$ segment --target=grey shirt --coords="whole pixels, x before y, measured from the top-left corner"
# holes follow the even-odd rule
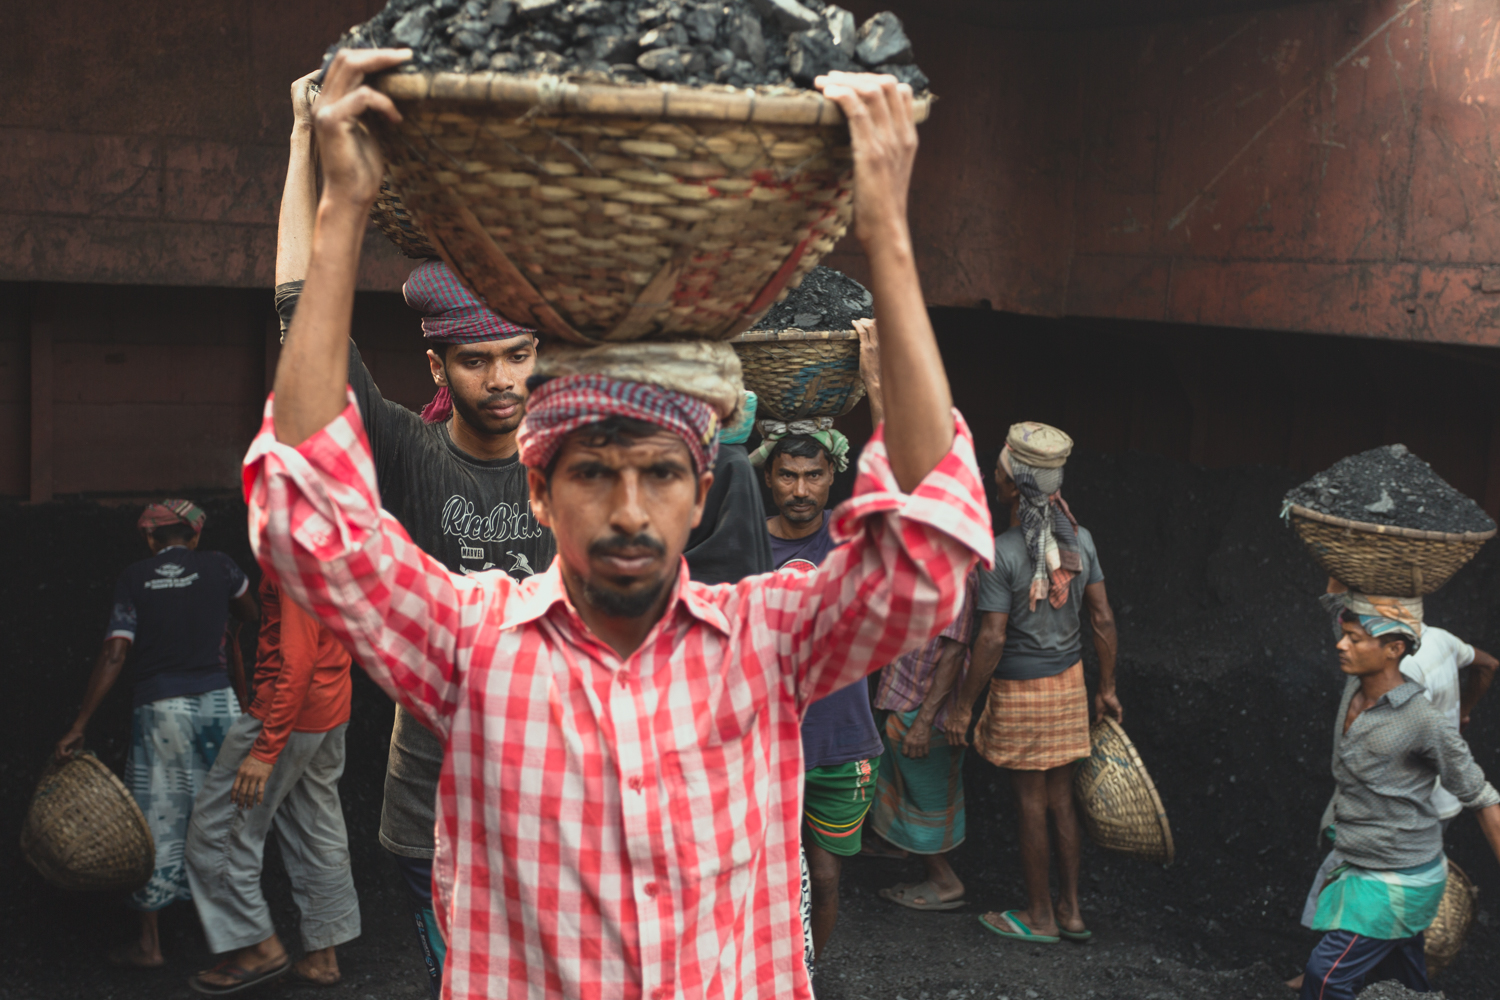
[[[1081,660],[1085,587],[1105,580],[1092,537],[1087,528],[1078,528],[1081,570],[1071,581],[1068,601],[1060,608],[1053,608],[1048,600],[1040,600],[1032,611],[1029,597],[1034,571],[1023,530],[1017,525],[995,538],[995,565],[993,570],[980,569],[976,611],[1009,614],[1005,647],[994,677],[1010,680],[1026,680],[1054,676]]]
[[[1500,794],[1488,783],[1461,736],[1423,696],[1423,687],[1409,680],[1389,692],[1356,718],[1346,734],[1343,725],[1360,680],[1349,678],[1335,722],[1332,768],[1337,787],[1331,813],[1336,826],[1335,850],[1358,867],[1379,870],[1409,869],[1431,861],[1442,851],[1442,827],[1430,795],[1436,778],[1470,810],[1500,804]]]

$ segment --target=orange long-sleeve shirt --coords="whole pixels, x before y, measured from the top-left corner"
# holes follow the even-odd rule
[[[259,589],[262,606],[253,697],[248,712],[264,725],[251,750],[251,756],[274,765],[291,732],[326,732],[349,720],[352,690],[350,653],[318,621],[282,595],[269,578],[264,578]]]

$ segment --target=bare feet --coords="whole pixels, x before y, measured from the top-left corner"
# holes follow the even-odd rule
[[[139,942],[112,948],[107,954],[108,961],[114,966],[140,968],[144,969],[161,967],[165,964],[164,957],[158,948],[153,954],[143,950]]]
[[[1289,988],[1295,991],[1300,991],[1305,977],[1305,972],[1289,980],[1285,981],[1285,985]]]
[[[330,947],[309,953],[292,966],[292,976],[314,985],[327,987],[336,985],[341,979],[334,948]]]

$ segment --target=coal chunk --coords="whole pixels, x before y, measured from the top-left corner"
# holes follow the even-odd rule
[[[798,287],[789,293],[783,301],[775,306],[754,326],[755,330],[780,330],[795,328],[807,331],[840,331],[853,329],[854,319],[873,318],[873,296],[862,284],[840,272],[820,265],[808,273]]]
[[[888,64],[905,64],[913,61],[913,52],[911,43],[899,18],[891,12],[880,12],[869,18],[858,30],[858,41],[854,55],[866,67],[884,67]]]
[[[410,47],[414,58],[395,72],[438,71],[560,74],[599,83],[641,83],[656,79],[691,86],[726,85],[738,88],[777,89],[808,86],[823,72],[860,69],[857,53],[873,37],[885,40],[879,54],[897,53],[873,69],[892,72],[922,90],[926,80],[910,60],[910,44],[891,46],[892,30],[904,40],[898,19],[874,18],[885,29],[860,28],[849,10],[823,0],[445,0],[392,0],[374,18],[353,28],[328,50],[328,59],[340,48]]]
[[[852,70],[856,68],[851,59],[836,44],[826,25],[821,25],[812,30],[795,33],[788,38],[787,51],[789,70],[794,80],[805,85],[811,84],[819,75],[835,70]]]
[[[1345,458],[1288,492],[1285,499],[1302,507],[1349,520],[1438,532],[1485,532],[1496,526],[1475,501],[1453,488],[1425,463],[1401,444],[1380,447]]]
[[[788,32],[811,29],[821,21],[819,15],[795,0],[750,0],[752,6],[762,14],[773,18],[781,29]]]

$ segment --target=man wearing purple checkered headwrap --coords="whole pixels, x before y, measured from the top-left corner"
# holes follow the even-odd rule
[[[406,530],[416,544],[452,571],[470,573],[501,569],[517,580],[546,570],[555,553],[552,533],[537,523],[530,506],[526,470],[518,458],[517,437],[536,356],[535,332],[499,316],[478,299],[441,260],[428,260],[414,268],[403,289],[406,304],[420,313],[430,377],[438,386],[437,396],[419,414],[384,397],[351,339],[348,352],[348,376],[375,459],[381,503]],[[444,756],[442,744],[410,714],[398,707],[390,748],[379,840],[392,855],[410,891],[422,954],[436,995],[444,954],[430,898],[436,784]],[[281,213],[276,274],[278,306],[285,336],[308,269],[317,200],[312,152],[310,111],[299,104]],[[410,384],[383,363],[378,372],[386,383]],[[403,308],[398,323],[408,325],[411,316]]]

